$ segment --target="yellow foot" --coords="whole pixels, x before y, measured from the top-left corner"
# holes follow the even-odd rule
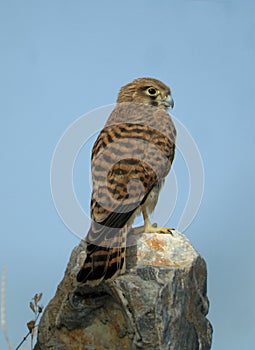
[[[134,232],[135,234],[148,233],[168,234],[172,234],[171,230],[172,231],[176,229],[172,228],[158,228],[156,223],[155,223],[151,225],[147,225],[134,228]]]
[[[145,228],[144,232],[146,233],[150,233],[167,234],[172,234],[171,230],[172,231],[175,229],[173,228],[159,228],[152,225],[153,226],[149,225],[151,226],[145,226]]]

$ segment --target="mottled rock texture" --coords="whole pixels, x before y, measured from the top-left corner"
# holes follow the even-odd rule
[[[208,311],[208,300],[206,294],[206,287],[207,275],[205,262],[190,244],[186,237],[177,231],[173,231],[172,235],[146,234],[141,235],[135,244],[128,248],[127,255],[127,269],[125,274],[120,276],[114,281],[103,283],[96,287],[90,287],[77,284],[75,277],[84,258],[84,242],[80,243],[73,251],[63,279],[59,285],[56,294],[47,306],[40,322],[38,340],[34,350],[98,350],[102,349],[119,350],[139,349],[158,350],[207,350],[211,349],[212,328],[209,322],[205,317]]]

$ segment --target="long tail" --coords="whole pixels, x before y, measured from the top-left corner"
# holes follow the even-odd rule
[[[104,279],[112,279],[116,277],[125,270],[125,260],[126,250],[125,246],[126,238],[126,227],[119,230],[117,237],[115,235],[114,241],[107,242],[110,244],[104,244],[96,245],[87,241],[87,247],[86,249],[87,255],[83,265],[77,275],[77,281],[91,285],[97,285]],[[91,236],[89,233],[87,237]]]

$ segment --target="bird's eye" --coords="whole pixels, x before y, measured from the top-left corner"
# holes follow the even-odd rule
[[[158,91],[153,87],[149,87],[147,90],[148,94],[152,96],[153,96],[157,95]]]

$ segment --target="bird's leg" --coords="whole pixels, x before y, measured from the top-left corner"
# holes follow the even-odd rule
[[[175,229],[173,228],[159,228],[158,229],[157,224],[151,224],[147,211],[145,206],[143,204],[142,208],[142,212],[144,220],[144,226],[133,229],[135,230],[135,233],[152,233],[167,234],[171,234],[171,231]]]

